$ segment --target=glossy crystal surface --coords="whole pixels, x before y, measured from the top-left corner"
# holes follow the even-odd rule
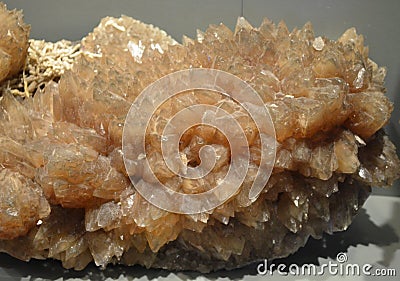
[[[83,269],[91,260],[103,267],[110,263],[136,264],[169,269],[206,271],[239,267],[257,259],[285,257],[305,244],[309,236],[321,237],[322,233],[345,230],[369,194],[371,186],[390,186],[399,176],[399,163],[394,146],[380,129],[388,122],[393,106],[384,94],[383,82],[386,71],[368,58],[368,50],[363,44],[363,38],[350,28],[336,41],[321,37],[315,38],[310,24],[290,32],[282,21],[277,26],[266,19],[259,28],[253,28],[244,18],[239,18],[235,32],[223,25],[211,26],[194,39],[184,38],[182,46],[161,30],[127,17],[115,18],[106,17],[81,43],[81,53],[75,60],[73,68],[62,75],[59,82],[49,82],[31,98],[22,100],[5,92],[0,102],[0,161],[2,168],[0,175],[0,250],[24,260],[32,258],[52,258],[61,260],[65,268]],[[258,92],[272,116],[277,136],[278,148],[272,176],[256,200],[249,200],[249,190],[260,161],[260,138],[254,124],[232,100],[206,91],[187,92],[161,106],[150,122],[146,136],[146,152],[158,178],[172,189],[184,193],[200,193],[212,188],[225,173],[230,161],[228,144],[221,133],[209,127],[200,125],[189,130],[182,136],[180,151],[188,166],[199,166],[199,151],[203,145],[213,145],[219,160],[211,174],[196,181],[183,179],[173,174],[162,161],[160,138],[166,122],[175,113],[193,103],[216,105],[233,114],[246,133],[251,159],[246,179],[235,196],[213,211],[192,215],[169,213],[150,204],[134,191],[124,166],[121,145],[124,120],[131,104],[144,88],[159,78],[172,72],[193,67],[220,69],[236,75],[248,83]]]
[[[21,11],[13,10],[9,11],[4,3],[0,3],[0,82],[15,75],[23,68],[27,54],[30,26],[25,24],[23,21],[23,16]]]

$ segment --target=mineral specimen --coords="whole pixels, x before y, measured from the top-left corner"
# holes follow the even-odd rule
[[[30,27],[23,22],[22,17],[22,12],[14,10],[12,11],[8,11],[5,5],[0,2],[0,82],[18,73],[25,64],[25,61],[27,53]]]
[[[0,92],[6,91],[7,92],[24,97],[30,97],[35,93],[38,88],[43,88],[49,81],[59,81],[60,76],[67,70],[71,69],[74,61],[74,58],[80,54],[80,44],[71,42],[66,40],[62,40],[54,43],[41,40],[30,39],[26,63],[24,67],[24,71],[10,79],[0,83]]]
[[[388,122],[393,106],[384,94],[383,82],[386,71],[368,58],[368,49],[363,46],[363,37],[350,28],[336,41],[314,36],[311,24],[289,32],[283,21],[276,26],[266,19],[258,29],[240,17],[234,32],[223,25],[209,27],[206,32],[199,32],[196,39],[184,38],[182,46],[160,30],[127,17],[115,18],[106,17],[81,43],[81,54],[75,58],[73,68],[62,74],[59,82],[48,82],[44,89],[38,89],[33,98],[22,99],[5,92],[0,102],[0,190],[0,250],[22,260],[52,258],[61,260],[64,267],[80,270],[92,261],[104,268],[108,263],[139,264],[150,267],[207,272],[224,268],[235,268],[259,259],[285,257],[305,244],[308,238],[345,230],[369,194],[371,186],[390,186],[399,176],[400,163],[393,145],[381,129]],[[213,188],[226,174],[231,160],[228,140],[219,131],[204,125],[193,127],[182,135],[180,146],[182,158],[189,168],[200,165],[199,152],[204,145],[214,146],[218,161],[210,174],[197,180],[187,180],[173,173],[164,163],[161,152],[161,144],[165,124],[174,114],[192,104],[206,104],[216,106],[232,114],[245,132],[251,156],[247,175],[238,192],[223,204],[210,211],[196,214],[177,214],[160,209],[146,201],[132,186],[123,162],[122,133],[125,118],[132,103],[144,88],[161,77],[175,71],[190,68],[214,68],[234,74],[252,86],[260,96],[271,114],[276,133],[277,153],[272,175],[256,200],[249,199],[249,190],[260,163],[260,136],[253,122],[239,105],[221,94],[200,90],[185,92],[163,104],[153,115],[146,132],[146,155],[157,177],[170,188],[181,193],[197,194]]]

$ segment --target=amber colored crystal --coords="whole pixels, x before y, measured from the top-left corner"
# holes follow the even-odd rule
[[[0,82],[16,74],[22,69],[25,64],[29,43],[28,42],[30,30],[30,26],[25,24],[22,18],[23,16],[21,11],[12,10],[12,11],[7,10],[6,5],[0,2]]]
[[[399,176],[400,163],[394,146],[381,129],[388,121],[394,106],[384,94],[384,70],[368,58],[368,50],[363,44],[363,38],[350,28],[337,41],[314,36],[311,24],[290,32],[283,21],[276,26],[266,18],[259,28],[252,27],[244,18],[240,18],[234,31],[223,25],[211,25],[205,32],[199,31],[195,39],[185,37],[181,45],[157,28],[124,16],[120,18],[106,17],[81,43],[81,53],[75,60],[73,68],[62,75],[59,82],[49,82],[44,89],[38,89],[33,98],[21,99],[5,93],[0,102],[0,250],[23,260],[52,258],[61,260],[64,267],[80,270],[92,261],[104,268],[108,263],[139,264],[149,267],[206,272],[223,268],[235,268],[261,258],[273,259],[289,255],[305,244],[309,236],[320,238],[322,234],[345,230],[370,193],[371,186],[390,186]],[[236,194],[223,204],[210,211],[196,214],[178,214],[165,211],[149,203],[132,186],[123,162],[122,134],[125,118],[132,103],[146,86],[169,73],[190,68],[212,68],[226,71],[240,77],[256,90],[271,114],[277,136],[277,153],[272,174],[258,198],[249,198],[250,189],[260,165],[262,135],[242,107],[226,96],[201,90],[183,92],[159,107],[150,121],[146,133],[146,151],[149,162],[159,180],[174,191],[190,194],[200,193],[212,189],[227,173],[230,161],[230,149],[224,134],[206,124],[192,127],[183,134],[180,144],[180,156],[188,168],[200,165],[199,152],[205,144],[214,147],[218,161],[210,174],[198,180],[185,179],[173,173],[163,161],[160,141],[165,124],[177,112],[193,104],[204,104],[216,106],[232,114],[243,130],[249,145],[250,163],[245,179]],[[139,166],[136,172],[146,180],[151,172]],[[152,106],[144,104],[141,110],[146,111]]]
[[[46,218],[50,213],[50,206],[45,198],[41,189],[38,185],[31,180],[16,172],[6,169],[2,169],[0,173],[0,184],[1,188],[0,201],[0,239],[12,239],[21,236],[26,235],[28,231],[36,225],[39,219]]]

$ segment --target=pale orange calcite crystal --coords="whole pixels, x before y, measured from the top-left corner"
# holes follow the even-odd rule
[[[9,78],[21,71],[25,63],[29,44],[28,42],[30,30],[30,26],[24,23],[22,18],[23,16],[21,11],[9,11],[3,3],[0,3],[0,75],[0,82],[7,78]]]
[[[103,267],[110,263],[139,264],[149,267],[205,271],[237,267],[261,258],[276,258],[286,256],[305,244],[309,236],[321,237],[322,233],[345,230],[369,194],[371,186],[390,186],[399,176],[399,162],[394,146],[380,129],[388,122],[393,106],[384,94],[383,82],[386,71],[368,58],[368,50],[363,44],[363,38],[350,28],[336,41],[314,36],[310,23],[290,33],[283,21],[277,25],[265,19],[259,28],[252,27],[245,19],[239,18],[235,32],[223,25],[211,26],[194,39],[184,38],[182,46],[162,31],[128,17],[114,18],[107,17],[82,41],[81,54],[75,61],[73,69],[64,73],[58,83],[50,82],[32,98],[21,100],[5,93],[0,102],[0,164],[0,188],[6,192],[0,199],[0,250],[24,260],[32,258],[52,258],[61,260],[66,268],[83,269],[91,260]],[[257,200],[249,200],[249,190],[260,162],[260,137],[254,124],[234,102],[218,94],[202,91],[185,92],[161,106],[150,122],[146,135],[146,147],[149,160],[159,179],[173,190],[185,193],[199,193],[211,189],[226,173],[230,160],[228,143],[221,133],[206,126],[195,126],[183,135],[180,149],[189,166],[199,164],[198,150],[206,144],[214,146],[219,160],[213,172],[198,181],[183,179],[171,172],[162,161],[160,139],[165,124],[175,113],[193,103],[200,103],[218,106],[233,114],[244,130],[249,144],[251,162],[245,180],[237,193],[228,201],[211,211],[193,215],[169,213],[150,204],[135,192],[124,166],[121,145],[124,120],[131,104],[146,86],[171,72],[195,67],[220,69],[236,75],[251,85],[259,94],[272,116],[278,143],[277,154],[272,175]]]

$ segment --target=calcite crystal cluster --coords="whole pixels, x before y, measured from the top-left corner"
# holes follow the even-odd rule
[[[22,12],[14,10],[9,12],[4,4],[0,2],[0,82],[18,73],[25,64],[25,60],[27,52],[30,27],[23,22],[22,16]]]
[[[384,94],[384,70],[368,58],[368,50],[363,44],[363,37],[350,28],[336,42],[323,37],[315,37],[310,23],[290,33],[283,22],[276,25],[266,20],[256,29],[241,17],[234,31],[223,25],[213,25],[193,39],[185,37],[181,45],[157,28],[124,16],[120,18],[104,18],[98,27],[81,41],[81,54],[75,58],[73,68],[62,75],[59,82],[49,82],[31,98],[22,99],[5,92],[0,102],[0,250],[23,260],[51,258],[61,260],[64,267],[80,270],[93,260],[101,268],[111,263],[181,270],[209,271],[242,266],[258,259],[285,257],[304,245],[310,236],[318,238],[325,232],[345,231],[369,194],[371,186],[390,186],[399,176],[399,161],[394,146],[381,129],[388,122],[393,106]],[[257,91],[271,114],[276,133],[277,153],[272,174],[260,195],[255,199],[249,199],[249,190],[260,161],[260,137],[254,125],[239,105],[225,96],[200,90],[186,92],[170,100],[155,112],[146,132],[146,154],[159,180],[174,190],[183,193],[200,193],[210,189],[225,175],[230,162],[228,141],[218,131],[206,126],[193,127],[182,136],[180,151],[188,166],[199,165],[199,150],[205,145],[213,145],[218,156],[216,166],[208,176],[197,180],[185,180],[174,174],[165,166],[160,150],[163,128],[173,114],[194,103],[218,106],[233,114],[243,129],[249,144],[250,160],[248,173],[238,192],[222,205],[210,211],[197,214],[175,214],[155,207],[137,193],[131,183],[123,162],[122,135],[125,118],[132,103],[146,86],[167,74],[187,68],[214,68],[234,74],[248,83]]]

